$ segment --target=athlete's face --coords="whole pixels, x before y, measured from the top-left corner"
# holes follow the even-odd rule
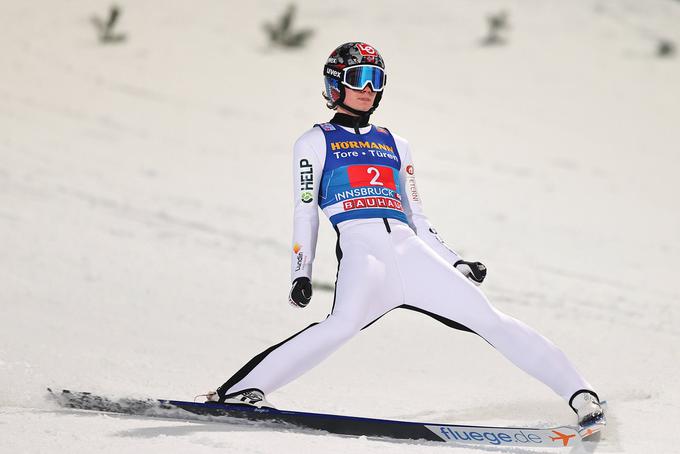
[[[344,103],[348,106],[356,110],[363,111],[368,111],[373,105],[377,93],[372,90],[368,84],[363,90],[356,90],[345,87],[345,98]]]

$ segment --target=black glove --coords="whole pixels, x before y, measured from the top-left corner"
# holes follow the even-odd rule
[[[487,274],[487,270],[485,266],[480,262],[470,262],[462,260],[458,260],[454,265],[455,268],[469,279],[476,285],[480,285],[484,280]]]
[[[310,279],[306,277],[300,277],[293,280],[289,297],[289,301],[291,305],[302,308],[306,307],[310,302],[312,295],[312,287]]]

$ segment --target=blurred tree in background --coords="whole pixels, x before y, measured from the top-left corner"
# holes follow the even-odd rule
[[[271,45],[276,45],[289,48],[294,48],[303,47],[307,40],[313,34],[313,30],[309,29],[302,29],[297,31],[293,30],[293,22],[296,11],[296,4],[290,4],[280,18],[273,23],[265,23],[264,28],[267,33]]]
[[[672,41],[665,39],[660,39],[657,43],[657,56],[664,58],[669,58],[675,55],[675,45]]]
[[[111,5],[109,12],[108,19],[104,20],[96,16],[92,16],[91,20],[97,31],[100,43],[106,44],[123,42],[126,38],[126,35],[121,33],[115,33],[114,29],[122,13],[121,8],[116,5]]]
[[[500,11],[500,12],[488,15],[487,20],[488,29],[487,34],[482,40],[482,45],[487,46],[501,45],[506,44],[507,40],[504,35],[509,28],[509,16],[507,11]]]

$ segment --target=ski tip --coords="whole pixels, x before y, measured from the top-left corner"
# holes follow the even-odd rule
[[[601,441],[604,433],[604,426],[600,427],[591,427],[580,432],[581,438],[583,442],[590,443],[595,443]]]
[[[47,390],[48,395],[57,398],[67,394],[71,394],[71,391],[64,389],[54,388],[50,387],[46,387],[46,392]]]
[[[47,401],[54,402],[59,402],[61,398],[59,392],[55,391],[50,387],[46,387],[47,392],[44,397]]]
[[[601,434],[604,430],[606,426],[606,424],[596,424],[583,428],[582,427],[579,431],[580,436],[585,439],[592,436],[596,434]]]

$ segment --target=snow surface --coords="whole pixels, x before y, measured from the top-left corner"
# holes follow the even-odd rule
[[[679,165],[680,139],[680,58],[655,58],[656,39],[680,40],[680,2],[669,0],[550,0],[300,2],[297,24],[317,31],[307,48],[296,52],[268,48],[261,26],[283,12],[288,1],[119,1],[124,9],[118,29],[130,36],[124,45],[98,45],[89,16],[106,13],[108,0],[0,2],[0,373],[0,452],[326,452],[489,452],[427,443],[405,443],[75,412],[57,409],[44,398],[46,385],[123,396],[189,399],[222,383],[251,356],[328,314],[335,272],[334,233],[326,221],[322,226],[314,277],[318,289],[308,310],[293,310],[287,303],[291,228],[290,151],[295,138],[314,123],[331,117],[320,98],[322,62],[335,44],[359,38],[378,46],[387,61],[390,83],[374,120],[411,140],[426,211],[445,238],[466,257],[483,260],[491,270],[483,287],[496,306],[533,326],[560,345],[610,404],[610,427],[599,452],[676,452],[676,427],[679,423],[680,255]],[[378,417],[458,423],[536,425],[574,423],[573,412],[551,391],[512,366],[478,337],[455,332],[416,313],[398,310],[358,336],[322,365],[269,397],[278,407]],[[510,14],[509,44],[501,47],[481,48],[487,14],[504,9]]]

